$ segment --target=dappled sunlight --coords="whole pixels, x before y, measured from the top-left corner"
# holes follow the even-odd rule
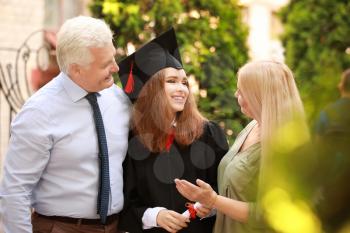
[[[350,222],[346,224],[339,232],[340,233],[350,233]]]
[[[308,142],[309,138],[309,133],[304,126],[304,125],[303,121],[294,120],[296,121],[289,122],[279,129],[276,134],[272,142],[273,146],[272,151],[278,152],[281,153],[289,153],[294,150]]]
[[[267,222],[268,221],[272,228],[280,232],[287,233],[298,233],[302,232],[315,233],[321,233],[321,225],[317,218],[314,214],[309,206],[304,201],[300,200],[293,200],[288,192],[280,188],[275,188],[270,191],[266,193],[262,200],[263,209],[266,213]]]

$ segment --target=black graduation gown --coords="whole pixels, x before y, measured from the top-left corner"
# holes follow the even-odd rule
[[[227,141],[223,132],[219,126],[212,122],[205,123],[204,134],[189,146],[180,147],[175,141],[168,152],[158,153],[152,153],[142,145],[136,137],[131,137],[129,141],[129,147],[127,156],[124,163],[124,209],[121,214],[119,224],[119,229],[132,233],[146,232],[155,233],[167,232],[162,228],[156,227],[146,230],[142,230],[142,217],[147,208],[162,207],[181,213],[187,210],[185,205],[188,201],[177,191],[174,181],[175,178],[185,179],[193,183],[198,178],[208,182],[215,189],[217,189],[217,168],[221,159],[228,150],[228,146]],[[180,233],[211,233],[215,221],[215,217],[210,217],[200,220],[198,217],[189,223],[187,228],[181,229]]]

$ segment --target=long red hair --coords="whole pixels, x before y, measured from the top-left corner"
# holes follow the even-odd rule
[[[172,126],[174,118],[171,107],[167,100],[164,88],[165,78],[165,74],[164,70],[160,70],[150,78],[143,87],[139,94],[138,98],[134,104],[132,115],[132,123],[133,133],[138,136],[143,145],[152,152],[158,152],[165,151],[167,138]],[[186,102],[183,111],[177,113],[176,117],[175,140],[178,144],[183,146],[191,144],[194,140],[199,138],[203,133],[204,125],[207,120],[200,113],[195,102],[194,97],[189,89],[189,94]]]

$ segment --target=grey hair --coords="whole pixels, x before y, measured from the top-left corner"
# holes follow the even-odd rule
[[[92,61],[92,57],[90,52],[90,48],[103,47],[107,45],[112,42],[113,38],[113,34],[110,28],[103,20],[90,17],[86,16],[80,16],[69,19],[65,22],[60,29],[57,36],[57,46],[56,50],[57,54],[57,61],[61,71],[68,74],[68,70],[70,65],[75,63],[82,66],[89,65]]]

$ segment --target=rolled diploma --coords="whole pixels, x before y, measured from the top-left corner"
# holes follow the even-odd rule
[[[190,214],[188,210],[186,210],[186,211],[182,213],[182,215],[188,218],[190,217]],[[194,205],[194,209],[197,210],[198,207],[201,207],[201,204],[198,202],[197,201]]]

